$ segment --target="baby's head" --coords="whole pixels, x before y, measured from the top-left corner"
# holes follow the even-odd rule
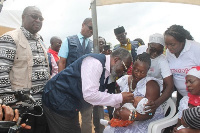
[[[186,127],[188,127],[194,129],[200,129],[200,107],[196,107],[192,108],[189,108],[185,110],[183,110],[183,112],[181,120],[181,124]]]

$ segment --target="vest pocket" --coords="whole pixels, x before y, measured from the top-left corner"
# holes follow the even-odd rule
[[[22,83],[26,81],[22,81],[25,80],[26,77],[29,77],[25,75],[28,75],[28,65],[27,67],[28,63],[26,56],[18,56],[18,57],[16,56],[14,60],[14,63],[12,69],[12,76],[14,76],[10,78],[12,79],[17,82],[14,84]]]
[[[77,60],[78,53],[77,52],[77,46],[73,45],[70,45],[69,54],[67,60],[68,58],[70,60],[70,64],[76,60]]]
[[[28,64],[27,57],[25,56],[16,56],[14,60],[14,65],[12,66],[18,68],[27,67],[27,62]]]

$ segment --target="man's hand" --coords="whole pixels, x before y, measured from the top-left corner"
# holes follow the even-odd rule
[[[13,121],[13,120],[17,121],[19,117],[19,114],[17,110],[15,112],[16,114],[14,119],[14,114],[13,109],[9,106],[3,105],[1,106],[0,107],[0,121],[2,121],[3,120],[3,116],[4,116],[5,120],[4,118],[4,121]],[[4,110],[4,114],[3,114],[3,110]]]
[[[31,129],[31,126],[27,125],[24,123],[20,125],[22,126],[21,127],[25,129]]]
[[[127,92],[122,92],[122,95],[123,99],[122,103],[134,103],[134,98],[133,95],[134,97],[133,93]]]

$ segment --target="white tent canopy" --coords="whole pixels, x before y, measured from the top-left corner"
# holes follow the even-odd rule
[[[21,26],[21,19],[22,11],[10,10],[3,10],[0,14],[0,35],[10,30],[17,28]]]
[[[96,5],[99,6],[107,5],[116,4],[126,3],[141,2],[165,2],[178,3],[191,4],[196,5],[200,5],[200,0],[96,0]]]
[[[94,48],[94,52],[97,53],[99,52],[98,39],[97,41],[98,36],[98,32],[97,17],[96,6],[100,6],[116,4],[128,3],[141,2],[163,2],[178,3],[191,4],[196,5],[200,5],[200,0],[91,0],[92,17],[93,25],[93,40]]]

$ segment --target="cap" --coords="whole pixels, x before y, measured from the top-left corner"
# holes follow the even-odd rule
[[[149,43],[157,43],[162,45],[165,46],[164,40],[164,36],[162,34],[156,33],[152,35],[150,35],[149,39]]]

